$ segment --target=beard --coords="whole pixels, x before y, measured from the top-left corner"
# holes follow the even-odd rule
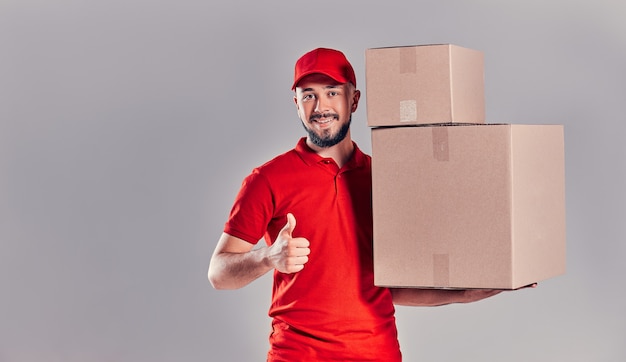
[[[344,140],[349,130],[351,122],[351,114],[349,120],[334,134],[331,133],[330,130],[326,130],[321,134],[316,133],[313,129],[307,127],[305,123],[302,120],[302,125],[307,132],[310,140],[314,144],[319,147],[324,148],[328,148],[333,146],[339,143]]]

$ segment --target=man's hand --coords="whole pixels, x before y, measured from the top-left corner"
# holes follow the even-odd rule
[[[460,301],[463,303],[469,303],[477,301],[494,296],[504,291],[508,291],[510,290],[490,289],[470,289],[464,291],[464,300]],[[533,283],[528,285],[520,287],[513,290],[519,290],[527,288],[536,288],[538,283]]]
[[[508,290],[500,289],[430,289],[408,288],[390,288],[394,304],[409,306],[437,306],[455,303],[469,303],[474,302],[491,297]],[[536,288],[537,282],[532,284],[515,289],[516,290],[527,288]]]
[[[481,300],[498,294],[504,291],[508,291],[510,290],[490,289],[470,289],[464,291],[464,298],[466,299],[461,302],[468,303]],[[513,290],[519,290],[527,288],[536,288],[538,283],[533,283],[528,285],[520,287]]]
[[[308,256],[310,253],[309,242],[306,238],[300,237],[294,238],[292,235],[296,225],[296,220],[292,213],[287,213],[287,223],[279,233],[276,239],[269,249],[269,259],[274,268],[280,272],[289,274],[301,271],[308,260]]]

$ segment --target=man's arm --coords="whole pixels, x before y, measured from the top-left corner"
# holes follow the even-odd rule
[[[215,289],[238,289],[248,284],[266,273],[272,268],[267,257],[267,247],[263,248],[253,249],[253,245],[239,238],[233,236],[226,233],[222,233],[210,261],[208,272],[208,278],[210,282]]]
[[[434,289],[393,288],[390,288],[394,304],[408,306],[437,306],[455,303],[468,303],[477,301],[499,294],[502,290],[488,290],[478,289],[456,290]]]
[[[279,233],[273,244],[269,247],[264,247],[253,249],[253,245],[241,239],[225,233],[221,235],[211,259],[208,272],[208,278],[215,289],[238,289],[252,282],[272,269],[285,273],[293,273],[302,270],[310,252],[308,240],[301,237],[293,238],[292,233],[296,224],[295,216],[288,214],[286,225]]]
[[[457,290],[443,289],[429,289],[407,288],[390,288],[394,304],[408,306],[438,306],[455,303],[468,303],[475,302],[498,294],[505,290],[493,289],[461,289]],[[516,289],[535,288],[538,283],[535,283]]]

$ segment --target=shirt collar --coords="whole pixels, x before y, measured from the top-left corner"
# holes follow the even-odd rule
[[[295,148],[295,150],[301,158],[307,165],[311,165],[316,164],[327,159],[319,155],[306,144],[306,137],[302,137],[298,142]],[[343,168],[345,170],[352,169],[364,166],[367,161],[367,157],[358,147],[356,143],[352,141],[354,148],[353,154]]]

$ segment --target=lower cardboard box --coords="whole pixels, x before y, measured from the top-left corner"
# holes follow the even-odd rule
[[[564,139],[563,125],[457,124],[383,128],[372,128],[372,161],[375,285],[391,287],[514,289],[565,273],[566,261],[565,216]]]

